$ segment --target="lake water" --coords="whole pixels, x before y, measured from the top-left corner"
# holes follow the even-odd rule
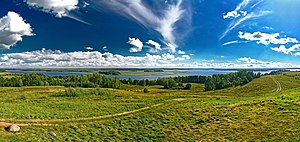
[[[146,74],[150,74],[146,72],[130,72],[126,71],[126,73],[135,74],[135,73],[140,74],[144,74],[146,75],[144,76],[127,76],[117,75],[119,76],[111,75],[107,75],[107,76],[112,78],[116,77],[120,79],[126,79],[130,78],[134,80],[138,80],[145,79],[154,80],[158,78],[168,77],[183,76],[196,76],[194,75],[203,76],[211,76],[214,74],[226,74],[234,72],[236,72],[239,70],[229,70],[211,69],[193,69],[189,70],[176,70],[161,72],[153,73],[156,75],[150,76],[149,75],[147,76]],[[14,70],[6,70],[14,74],[20,74],[33,73],[37,73],[46,75],[51,76],[64,76],[79,75],[84,75],[93,73],[91,72],[60,72],[40,71],[32,71]],[[264,73],[268,73],[272,71],[273,70],[266,70],[262,71],[254,71],[255,73],[259,72]]]

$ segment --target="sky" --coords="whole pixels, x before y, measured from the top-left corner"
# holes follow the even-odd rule
[[[120,68],[295,68],[300,67],[299,61],[300,57],[300,31],[300,15],[298,11],[300,4],[300,0],[0,0],[0,68],[30,68],[43,67],[47,68],[61,67]]]

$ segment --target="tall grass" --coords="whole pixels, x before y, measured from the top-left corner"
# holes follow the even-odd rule
[[[111,90],[100,88],[96,88],[94,89],[90,92],[94,95],[100,96],[100,95],[104,96],[108,96],[113,95],[113,92]]]
[[[91,90],[91,89],[74,88],[67,88],[63,93],[58,96],[65,97],[78,97],[86,95],[90,95],[103,96],[109,96],[113,95],[113,92],[110,90],[102,88],[96,88]]]
[[[67,89],[66,89],[62,95],[62,96],[67,97],[77,97],[87,95],[90,93],[89,91],[81,89],[82,88],[69,88]]]

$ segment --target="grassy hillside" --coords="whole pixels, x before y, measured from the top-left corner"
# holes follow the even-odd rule
[[[160,86],[154,86],[148,87],[151,93],[143,93],[144,87],[128,85],[119,90],[110,89],[113,93],[109,95],[102,95],[98,96],[90,94],[77,97],[62,97],[58,95],[65,91],[65,87],[33,87],[11,88],[0,88],[0,122],[15,123],[23,125],[21,132],[16,134],[0,129],[0,141],[300,141],[300,122],[298,122],[300,115],[300,80],[297,76],[283,75],[265,76],[255,80],[248,84],[240,87],[226,89],[215,91],[203,92],[204,87],[203,84],[193,84],[192,90],[170,90],[164,89]],[[49,132],[54,132],[58,135],[56,137],[49,135]]]

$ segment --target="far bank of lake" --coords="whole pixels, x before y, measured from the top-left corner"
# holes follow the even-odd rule
[[[126,79],[130,78],[134,80],[138,80],[145,79],[153,80],[159,78],[167,77],[182,76],[211,76],[215,74],[226,74],[239,71],[236,69],[187,69],[186,70],[180,69],[176,70],[172,69],[174,70],[165,70],[162,72],[146,72],[140,71],[124,70],[120,70],[121,74],[122,75],[106,75],[109,77],[113,78],[115,77],[121,79]],[[63,76],[80,75],[84,75],[93,73],[95,72],[71,72],[63,71],[63,72],[36,70],[22,70],[15,69],[11,70],[5,70],[13,74],[18,74],[35,73],[42,74],[50,76]],[[269,70],[253,70],[253,72],[257,73],[259,72],[263,74],[266,73],[276,70],[277,69],[271,69]]]

